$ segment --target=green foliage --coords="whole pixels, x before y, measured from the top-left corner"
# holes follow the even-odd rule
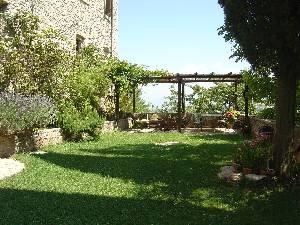
[[[121,93],[120,100],[120,107],[122,112],[132,112],[133,106],[133,93],[128,90],[128,91],[125,92],[125,91]],[[136,98],[135,97],[136,103],[136,113],[150,112],[150,106],[145,101],[142,97],[142,92],[141,88],[136,88],[136,94],[135,92]]]
[[[104,60],[94,47],[88,47],[81,51],[79,55],[74,55],[70,52],[62,47],[65,40],[61,37],[52,29],[44,30],[40,29],[38,18],[28,13],[18,13],[13,15],[2,15],[5,26],[5,31],[0,38],[1,67],[0,74],[1,77],[0,90],[11,90],[26,94],[43,94],[53,98],[59,110],[58,117],[58,122],[60,126],[70,133],[91,132],[96,126],[101,124],[103,119],[100,114],[101,110],[100,99],[107,95],[111,83],[104,73]]]
[[[234,43],[234,55],[239,59],[247,59],[255,71],[268,71],[273,73],[278,79],[277,99],[278,99],[276,108],[277,110],[276,129],[274,143],[274,163],[277,173],[283,176],[285,173],[288,177],[289,172],[281,170],[287,165],[283,165],[290,145],[292,141],[293,133],[295,122],[296,94],[296,87],[300,72],[300,46],[299,39],[300,27],[299,25],[300,11],[299,1],[295,0],[286,1],[260,0],[243,1],[235,0],[219,0],[220,5],[224,8],[225,18],[225,22],[224,26],[220,28],[220,34],[224,36],[225,40]]]
[[[233,56],[240,58],[246,58],[255,69],[264,69],[271,70],[276,76],[279,75],[279,67],[290,65],[294,67],[293,70],[299,71],[299,37],[298,35],[300,30],[299,23],[300,12],[299,7],[299,2],[295,0],[291,1],[255,0],[249,1],[227,0],[219,0],[219,4],[223,7],[225,15],[225,22],[224,26],[220,28],[220,34],[224,36],[225,40],[233,42],[235,46],[235,51]]]
[[[108,95],[111,84],[110,80],[106,77],[103,71],[104,63],[103,59],[96,49],[92,45],[85,48],[78,54],[74,58],[73,65],[65,78],[64,85],[62,88],[63,95],[60,94],[56,96],[56,101],[60,110],[59,121],[65,130],[70,133],[78,134],[84,132],[93,133],[97,127],[101,127],[103,123],[103,111],[101,103],[101,99]]]
[[[234,162],[238,163],[239,164],[243,167],[251,168],[256,170],[263,169],[268,169],[267,166],[267,161],[271,159],[272,154],[271,153],[271,141],[268,136],[263,136],[251,141],[244,141],[242,145],[238,148],[234,155]]]
[[[34,96],[26,96],[15,93],[8,93],[2,92],[0,95],[0,131],[5,132],[18,133],[23,132],[26,130],[31,130],[34,128],[42,128],[54,123],[56,119],[57,110],[53,102],[50,98],[38,95]]]
[[[39,26],[39,19],[36,17],[28,13],[17,13],[12,15],[8,14],[2,14],[0,15],[4,25],[4,32],[1,33],[0,40],[0,90],[13,90],[20,93],[33,94],[45,94],[52,97],[54,90],[48,87],[56,87],[62,80],[62,78],[68,63],[66,51],[59,47],[62,39],[55,31],[50,29],[46,30],[41,30]]]
[[[69,101],[70,102],[65,102],[58,116],[58,120],[61,124],[64,129],[67,133],[73,135],[71,134],[79,135],[84,132],[91,134],[89,135],[94,135],[97,128],[101,127],[103,125],[104,119],[104,118],[99,116],[96,110],[91,106],[89,102],[82,102],[80,108],[79,108],[75,106]]]
[[[170,95],[166,97],[164,103],[163,103],[161,111],[163,112],[167,112],[172,113],[177,112],[178,93],[174,85],[171,85],[170,89]]]
[[[118,58],[110,58],[105,62],[104,69],[104,73],[110,80],[115,86],[115,93],[118,92],[120,93],[120,101],[121,111],[126,112],[132,112],[132,96],[133,88],[137,89],[136,96],[136,101],[137,111],[144,111],[149,109],[148,104],[143,101],[141,97],[141,90],[138,88],[142,85],[148,84],[150,77],[155,77],[166,76],[170,74],[166,71],[160,70],[155,70],[153,71],[149,70],[144,66],[133,64],[123,60],[119,60]]]
[[[276,113],[274,108],[266,108],[261,111],[257,113],[257,115],[259,118],[266,119],[274,120],[276,117]]]
[[[207,88],[199,86],[200,85],[191,86],[193,93],[186,96],[187,108],[187,112],[206,113],[211,114],[218,113],[222,114],[235,106],[235,99],[237,99],[237,103],[240,111],[244,110],[244,100],[243,95],[244,85],[239,83],[236,94],[234,85],[225,83],[216,83],[213,87]],[[170,89],[171,94],[166,99],[163,105],[163,111],[172,112],[177,112],[177,91],[173,85]],[[253,109],[252,104],[249,108]]]
[[[193,87],[193,94],[187,98],[191,100],[191,106],[194,107],[195,112],[202,113],[220,113],[222,114],[227,111],[234,107],[235,107],[235,101],[237,98],[237,103],[240,110],[243,110],[244,106],[243,93],[243,85],[239,85],[236,94],[234,85],[225,83],[218,83],[214,86],[209,88],[204,88],[197,85]]]
[[[148,82],[148,78],[150,77],[168,75],[168,71],[157,70],[153,71],[149,70],[144,66],[139,65],[130,63],[126,61],[117,59],[119,58],[112,58],[108,59],[105,66],[105,73],[112,82],[117,85],[120,90],[127,90],[131,91],[132,88],[142,84],[147,84]]]
[[[275,77],[266,75],[265,73],[255,72],[251,70],[244,70],[246,71],[242,71],[243,81],[249,86],[249,90],[248,97],[254,101],[254,102],[263,104],[267,106],[275,106],[276,96],[277,81]]]
[[[114,84],[121,93],[124,108],[129,106],[127,99],[130,95],[133,87],[146,83],[149,76],[158,76],[167,72],[161,71],[149,71],[145,67],[123,61],[116,58],[106,58],[99,54],[99,50],[92,46],[88,46],[84,48],[76,55],[69,51],[67,41],[55,31],[51,29],[44,30],[40,28],[39,18],[28,13],[19,12],[15,14],[1,14],[4,26],[4,31],[0,35],[0,91],[11,91],[26,94],[40,94],[45,95],[53,99],[59,110],[58,117],[58,124],[68,132],[76,134],[83,132],[92,132],[96,127],[101,125],[104,116],[112,111],[112,88]],[[137,107],[146,108],[146,104],[142,101],[140,92],[138,92],[137,100]]]

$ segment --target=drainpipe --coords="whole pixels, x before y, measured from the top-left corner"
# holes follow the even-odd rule
[[[110,56],[113,57],[113,38],[114,30],[113,32],[114,26],[114,20],[113,22],[114,18],[114,0],[111,0],[111,52]]]

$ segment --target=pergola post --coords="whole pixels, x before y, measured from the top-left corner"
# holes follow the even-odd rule
[[[248,98],[249,87],[246,83],[245,85],[244,95],[245,107],[245,119],[248,120],[249,118],[249,96]]]
[[[115,121],[117,121],[118,123],[120,111],[120,90],[119,85],[117,82],[115,85]]]
[[[136,113],[136,88],[134,85],[132,92],[133,90],[133,113]]]
[[[178,74],[178,98],[177,107],[178,105],[177,114],[178,112],[177,119],[177,129],[180,133],[181,132],[182,122],[182,80],[179,76]]]
[[[238,100],[238,94],[237,96],[238,88],[238,83],[236,82],[234,82],[234,92],[235,90],[234,102],[235,106],[234,104],[235,110],[239,111]]]
[[[182,83],[182,112],[184,115],[186,111],[185,102],[185,83]]]

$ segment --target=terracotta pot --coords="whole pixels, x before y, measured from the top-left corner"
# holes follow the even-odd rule
[[[227,126],[228,129],[233,129],[233,123],[228,123]]]
[[[241,165],[235,162],[232,162],[232,167],[234,168],[234,172],[237,173],[241,171]]]
[[[242,171],[244,175],[251,174],[252,174],[253,170],[251,168],[243,167],[243,170]]]

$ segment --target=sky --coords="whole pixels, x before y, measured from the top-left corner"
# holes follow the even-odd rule
[[[145,65],[152,69],[164,69],[174,73],[209,73],[213,72],[218,73],[222,73],[237,72],[248,67],[246,62],[236,63],[234,59],[228,59],[232,53],[230,43],[226,43],[222,36],[218,36],[218,28],[222,26],[224,21],[224,16],[222,8],[218,4],[218,0],[192,0],[188,1],[176,0],[119,0],[119,57],[133,63]],[[169,85],[161,84],[153,87],[149,85],[143,89],[143,98],[149,103],[159,106],[164,102],[164,97],[169,94]]]

